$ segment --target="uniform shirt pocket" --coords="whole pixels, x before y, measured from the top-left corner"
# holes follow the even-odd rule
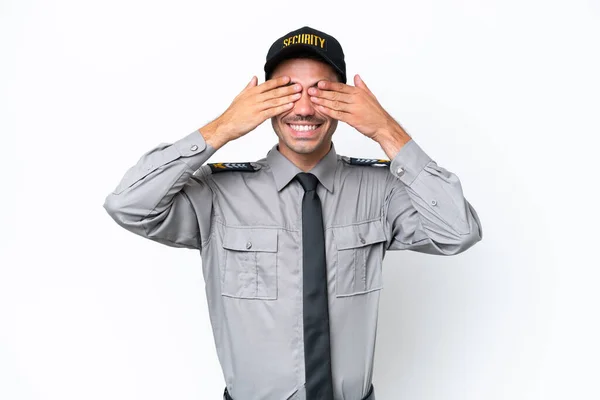
[[[382,289],[382,263],[384,252],[384,243],[386,239],[381,221],[375,220],[345,226],[332,228],[337,251],[336,288],[336,297],[351,296]]]
[[[221,295],[239,298],[273,300],[277,298],[277,261],[278,233],[277,229],[245,227],[225,227],[224,232],[223,245],[225,256],[222,270]]]

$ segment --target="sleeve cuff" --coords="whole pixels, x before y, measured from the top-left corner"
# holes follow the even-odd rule
[[[202,134],[201,134],[197,128],[196,130],[179,140],[173,143],[173,147],[177,149],[183,160],[194,171],[200,168],[216,151],[211,145],[206,142]]]
[[[404,183],[410,186],[412,183],[428,163],[432,161],[432,160],[416,142],[412,139],[405,143],[390,164],[390,172]]]

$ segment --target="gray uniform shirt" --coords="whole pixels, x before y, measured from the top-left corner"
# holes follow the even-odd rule
[[[229,392],[235,400],[265,400],[304,399],[303,298],[301,205],[304,191],[294,176],[302,171],[281,154],[275,144],[265,158],[254,163],[261,168],[254,172],[230,171],[215,173],[205,164],[215,151],[197,130],[171,144],[162,144],[146,153],[127,172],[113,192],[106,197],[104,207],[113,219],[127,230],[166,245],[200,250],[210,317],[218,356]],[[387,250],[409,250],[438,255],[456,255],[482,239],[482,228],[475,210],[465,198],[458,176],[437,165],[411,138],[388,166],[380,167],[351,165],[335,152],[333,144],[329,152],[311,171],[319,180],[317,191],[322,204],[325,234],[330,318],[332,370],[335,400],[361,400],[371,386],[379,299],[382,287],[382,261]]]

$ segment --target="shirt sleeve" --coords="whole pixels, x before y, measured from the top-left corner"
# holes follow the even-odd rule
[[[142,155],[138,162],[127,171],[115,189],[105,198],[104,207],[113,220],[127,230],[144,237],[172,247],[200,249],[204,238],[208,238],[210,230],[210,216],[212,212],[212,192],[203,175],[194,173],[217,151],[206,143],[201,133],[197,130],[171,144],[163,143]],[[194,198],[194,203],[190,202],[190,197]]]
[[[408,250],[437,255],[454,255],[463,252],[482,239],[482,227],[478,216],[474,208],[464,197],[460,180],[455,174],[437,165],[412,138],[401,149],[390,164],[389,184],[391,188],[386,197],[383,211],[385,215],[386,232],[389,232],[388,250]]]

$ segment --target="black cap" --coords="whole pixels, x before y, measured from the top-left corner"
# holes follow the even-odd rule
[[[307,53],[314,54],[333,67],[335,71],[339,74],[342,82],[346,84],[346,67],[344,59],[344,54],[340,43],[333,37],[325,33],[306,26],[291,32],[281,37],[273,43],[268,52],[264,68],[266,78],[268,78],[277,65],[282,61],[300,53]]]

